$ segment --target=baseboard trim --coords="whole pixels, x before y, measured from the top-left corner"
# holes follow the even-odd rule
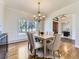
[[[28,42],[28,40],[22,39],[21,40],[17,40],[9,42],[8,44],[11,44],[23,42]]]

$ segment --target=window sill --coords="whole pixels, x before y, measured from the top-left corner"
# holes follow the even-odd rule
[[[20,33],[17,35],[26,35],[26,33]]]

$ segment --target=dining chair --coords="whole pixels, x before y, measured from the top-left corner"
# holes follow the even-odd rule
[[[36,37],[35,38],[35,42],[40,42],[40,39]],[[30,33],[35,34],[39,34],[39,32],[35,31],[34,33],[34,31]]]
[[[38,42],[35,41],[35,36],[34,38],[33,33],[29,32],[27,32],[28,40],[29,40],[28,49],[30,45],[30,50],[33,55],[36,55],[36,50],[40,48],[42,48],[42,43]]]
[[[53,44],[54,38],[51,38],[46,41],[47,45],[50,45],[52,41]],[[52,32],[47,32],[48,34],[45,33],[45,34],[50,36],[54,36],[54,33]]]
[[[54,37],[52,42],[47,46],[48,49],[52,51],[52,55],[53,57],[51,58],[55,59],[56,55],[56,52],[59,53],[58,50],[59,52],[60,42],[61,44],[61,39],[60,34],[55,34],[55,37]]]
[[[32,48],[33,50],[34,43],[32,41],[34,40],[31,40],[30,35],[29,31],[28,33],[27,31],[28,43],[28,48],[32,54]]]

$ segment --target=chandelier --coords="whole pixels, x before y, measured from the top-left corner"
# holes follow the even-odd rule
[[[44,20],[46,16],[41,14],[40,9],[40,1],[38,0],[38,4],[37,2],[38,6],[38,11],[36,15],[33,15],[33,19],[38,21],[39,22],[42,20]]]

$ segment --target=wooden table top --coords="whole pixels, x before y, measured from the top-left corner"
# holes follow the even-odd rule
[[[44,39],[49,39],[55,37],[52,35],[38,35],[36,34],[33,36]]]

